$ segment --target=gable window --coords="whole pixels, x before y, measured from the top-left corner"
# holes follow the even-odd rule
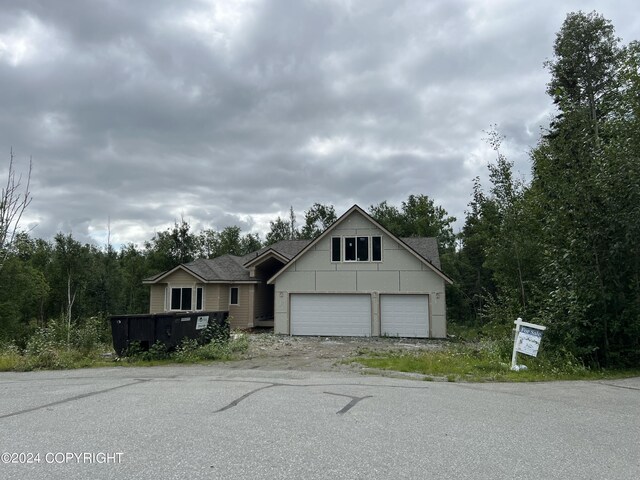
[[[334,262],[340,262],[341,260],[341,238],[339,237],[332,237],[331,242],[332,240],[331,246],[332,250],[331,251],[331,261]]]
[[[203,288],[201,287],[197,287],[196,292],[196,310],[202,310],[203,308]]]
[[[189,287],[171,287],[171,299],[170,310],[191,310],[192,306],[192,289]]]
[[[369,261],[369,237],[363,236],[358,237],[345,237],[345,256],[344,261]]]
[[[377,262],[382,261],[382,237],[380,236],[373,236],[372,238],[371,236],[372,246],[372,261]]]
[[[356,261],[356,237],[345,237],[344,242],[345,251],[344,256],[344,261]]]
[[[230,302],[229,300],[230,305],[238,305],[238,297],[239,291],[238,287],[231,287],[230,290]]]
[[[331,262],[338,262],[342,261],[346,262],[366,262],[370,261],[377,262],[382,262],[382,236],[351,236],[349,237],[331,237]]]
[[[369,261],[369,237],[357,237],[356,247],[356,253],[357,261]]]

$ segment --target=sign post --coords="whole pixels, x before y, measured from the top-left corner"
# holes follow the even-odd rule
[[[516,361],[518,352],[531,356],[537,356],[538,351],[544,330],[546,330],[545,326],[530,323],[522,321],[522,317],[513,322],[516,324],[514,340],[514,346],[512,355],[511,370],[517,371],[526,369],[526,365],[517,365]]]

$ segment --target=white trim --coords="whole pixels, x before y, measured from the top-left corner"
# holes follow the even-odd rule
[[[186,311],[194,311],[194,285],[174,284],[168,284],[168,292],[169,294],[167,299],[168,303],[167,311],[175,312]],[[182,290],[186,289],[191,290],[191,297],[190,308],[186,309],[181,308],[175,309],[172,308],[173,289],[180,289],[180,307],[182,307]]]
[[[383,250],[382,241],[383,235],[377,234],[368,234],[366,235],[334,235],[330,237],[330,263],[336,264],[339,263],[382,263]],[[346,238],[355,238],[355,260],[345,260],[346,248]],[[367,238],[367,260],[358,260],[358,238]],[[381,242],[380,260],[373,260],[373,238],[380,238]],[[334,239],[339,239],[340,243],[340,260],[333,260],[333,251],[334,253],[333,242]]]

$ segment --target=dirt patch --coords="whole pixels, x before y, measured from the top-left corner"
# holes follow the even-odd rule
[[[249,339],[249,348],[240,360],[230,363],[228,367],[242,369],[329,371],[359,371],[363,372],[367,369],[360,364],[344,361],[350,358],[378,353],[405,353],[441,349],[449,343],[447,341],[430,339],[410,339],[363,337],[294,337],[264,333],[248,333]]]

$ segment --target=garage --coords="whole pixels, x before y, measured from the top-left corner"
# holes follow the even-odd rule
[[[428,295],[381,295],[380,300],[381,322],[381,335],[404,337],[413,337],[424,338],[429,337],[429,306]]]
[[[291,294],[290,298],[291,326],[291,335],[330,336],[371,336],[371,295],[336,294]]]

